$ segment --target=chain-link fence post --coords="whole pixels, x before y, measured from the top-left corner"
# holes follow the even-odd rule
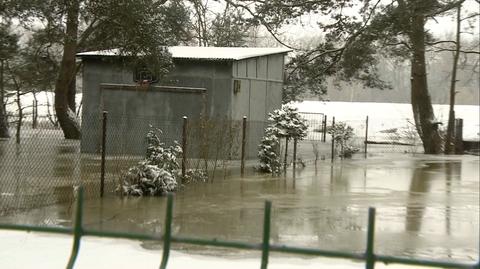
[[[247,117],[245,116],[243,116],[242,125],[242,134],[241,153],[241,176],[243,177],[245,173],[245,168],[246,142],[246,137],[247,121]]]
[[[182,178],[185,178],[186,174],[187,153],[187,130],[188,118],[185,116],[183,116],[183,122],[182,141]]]
[[[331,128],[332,132],[331,151],[331,162],[333,162],[335,157],[335,134],[334,130],[335,126],[335,117],[332,117],[332,124]]]
[[[288,149],[289,137],[286,137],[285,140],[285,150],[284,159],[284,163],[283,168],[285,174],[286,172],[287,166],[288,162],[287,164],[288,154]]]
[[[102,124],[102,138],[101,157],[101,161],[100,190],[100,197],[103,197],[104,193],[105,170],[105,164],[106,146],[106,142],[107,122],[107,117],[108,113],[107,111],[103,111]]]
[[[323,135],[322,133],[323,142],[326,142],[327,125],[327,115],[324,115],[323,128]]]
[[[297,145],[298,141],[297,138],[294,138],[293,157],[293,173],[295,174],[297,159]]]
[[[369,122],[369,118],[370,117],[366,116],[365,128],[365,132],[364,149],[364,157],[367,158],[368,144],[368,136]]]

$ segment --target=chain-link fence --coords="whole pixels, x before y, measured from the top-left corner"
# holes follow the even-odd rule
[[[82,118],[82,140],[64,140],[62,131],[55,122],[46,117],[38,119],[34,126],[31,121],[25,120],[20,128],[16,128],[16,121],[10,121],[11,138],[0,140],[0,167],[1,171],[0,192],[0,213],[5,214],[12,210],[24,209],[56,203],[72,201],[75,186],[84,185],[86,197],[99,197],[102,178],[104,194],[114,194],[119,185],[120,180],[129,168],[145,158],[147,149],[146,134],[150,128],[161,130],[160,139],[167,147],[176,143],[185,151],[179,162],[183,167],[182,172],[192,169],[205,171],[210,181],[221,179],[233,174],[239,174],[244,160],[253,160],[248,164],[252,166],[256,164],[258,146],[267,123],[262,121],[232,120],[226,119],[204,120],[199,118],[170,120],[165,120],[159,117],[116,115],[96,114],[88,118]],[[332,143],[331,126],[343,123],[352,128],[352,136],[348,143],[357,150],[356,156],[366,157],[370,154],[383,153],[421,153],[423,149],[413,123],[407,119],[394,119],[370,117],[363,120],[340,119],[319,113],[307,113],[302,115],[308,122],[307,137],[295,146],[291,140],[285,155],[286,139],[282,139],[280,156],[283,164],[290,165],[294,159],[301,164],[307,164],[322,160],[331,160],[338,158],[340,149]]]
[[[423,153],[423,148],[414,124],[411,119],[401,118],[370,117],[363,119],[341,119],[320,113],[301,113],[302,117],[307,121],[308,127],[306,139],[298,142],[297,149],[297,161],[305,164],[314,162],[320,160],[330,160],[339,157],[340,153],[340,149],[338,145],[332,145],[332,126],[344,123],[345,125],[352,128],[351,138],[348,140],[347,144],[356,150],[356,154],[365,156],[369,154],[384,153]],[[288,146],[287,159],[288,163],[293,162],[293,146]],[[282,153],[282,157],[286,154]]]
[[[11,138],[0,140],[0,170],[2,171],[0,181],[0,214],[7,214],[12,211],[26,209],[58,203],[72,202],[76,186],[83,185],[87,199],[100,196],[102,178],[104,195],[114,194],[120,183],[121,178],[130,168],[146,157],[147,145],[146,134],[152,128],[158,131],[161,142],[167,147],[177,143],[185,152],[178,161],[181,166],[185,164],[185,169],[201,169],[207,174],[210,181],[227,177],[232,174],[240,174],[243,147],[244,159],[256,158],[256,151],[265,126],[265,122],[245,121],[234,121],[226,119],[214,120],[188,119],[181,118],[174,121],[163,120],[156,117],[137,117],[101,114],[82,119],[82,140],[64,140],[62,129],[45,118],[39,120],[34,129],[28,121],[24,121],[17,136],[17,129],[14,123],[10,125]]]

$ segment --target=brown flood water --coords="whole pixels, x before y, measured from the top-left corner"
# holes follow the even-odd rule
[[[389,255],[468,261],[479,259],[479,158],[471,156],[439,156],[392,154],[380,154],[367,159],[340,160],[331,165],[329,161],[320,161],[316,167],[312,164],[303,169],[298,169],[294,179],[290,169],[285,177],[277,178],[261,175],[252,175],[245,178],[235,177],[216,180],[212,183],[198,183],[187,186],[175,195],[173,233],[187,236],[261,242],[264,200],[271,200],[273,204],[271,238],[274,243],[347,251],[365,251],[367,212],[369,206],[377,208],[375,247],[376,252]],[[161,233],[165,210],[165,197],[121,198],[109,196],[103,199],[91,199],[86,202],[84,222],[91,229]],[[0,218],[1,221],[28,224],[71,225],[72,204],[68,203],[40,208]],[[218,255],[239,255],[237,251],[174,245],[178,249],[190,252]],[[161,248],[152,243],[141,243],[145,248]]]

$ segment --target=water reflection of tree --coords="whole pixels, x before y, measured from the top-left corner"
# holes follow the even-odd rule
[[[425,210],[426,197],[426,193],[429,192],[434,175],[433,171],[437,170],[444,165],[441,163],[430,163],[425,166],[415,169],[413,173],[410,185],[407,204],[406,221],[406,231],[419,231],[421,228],[423,217]]]
[[[406,231],[418,231],[421,229],[423,217],[424,217],[426,200],[426,195],[430,190],[432,181],[440,176],[445,180],[445,191],[446,195],[445,208],[445,231],[447,235],[450,235],[451,230],[450,223],[451,208],[450,201],[450,194],[453,180],[460,178],[461,168],[461,162],[447,162],[443,163],[430,163],[426,166],[415,169],[412,178],[409,191],[408,200],[406,220]],[[443,174],[446,176],[443,178]]]
[[[76,152],[76,145],[72,145],[67,142],[62,142],[55,145],[55,152],[53,152],[53,159],[43,161],[48,162],[54,162],[50,165],[46,163],[46,167],[52,167],[52,174],[46,172],[45,176],[47,177],[47,184],[52,186],[54,188],[48,188],[53,191],[54,196],[50,195],[57,202],[64,202],[68,201],[73,202],[73,184],[75,164],[74,159],[74,155]]]
[[[446,197],[445,220],[445,228],[447,235],[451,235],[451,189],[453,181],[454,179],[459,180],[461,175],[461,162],[449,162],[445,163],[445,177],[446,175],[445,182]]]

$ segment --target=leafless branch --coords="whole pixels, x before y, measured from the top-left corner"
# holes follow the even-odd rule
[[[475,51],[463,50],[458,51],[461,53],[468,54],[476,54],[480,55],[480,51]],[[448,51],[452,52],[456,51],[455,49],[443,48],[439,48],[435,50],[432,51],[437,52],[441,52]]]

